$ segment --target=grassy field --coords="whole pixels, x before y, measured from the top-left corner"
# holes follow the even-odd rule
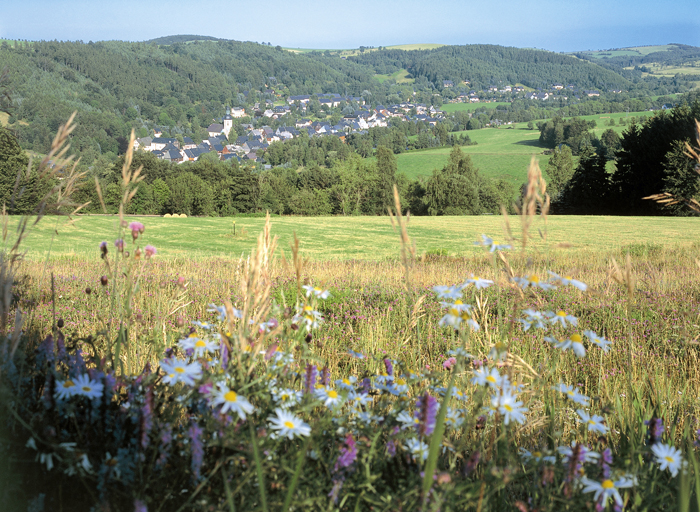
[[[404,69],[397,71],[390,75],[380,75],[378,74],[374,76],[379,82],[384,82],[392,78],[398,84],[405,84],[414,83],[415,79],[409,77],[409,72]]]
[[[652,53],[671,50],[677,47],[674,45],[653,45],[649,46],[645,46],[624,48],[613,50],[605,50],[581,52],[591,57],[599,59],[603,59],[606,57],[631,56],[644,56]]]
[[[619,252],[625,248],[637,251],[649,247],[688,246],[700,240],[700,225],[692,218],[611,217],[597,216],[554,216],[549,219],[549,242],[554,245],[563,242],[573,243],[573,249],[556,249],[557,252],[588,251],[595,253]],[[398,255],[398,240],[387,217],[273,217],[272,223],[273,234],[279,237],[279,246],[287,255],[295,232],[299,238],[304,254],[316,260],[383,260]],[[265,221],[260,218],[170,218],[148,217],[140,219],[146,227],[144,242],[158,247],[158,259],[174,259],[183,258],[200,259],[210,257],[231,259],[250,252]],[[110,216],[85,216],[70,225],[58,224],[58,235],[52,238],[55,223],[53,218],[44,219],[27,239],[28,259],[44,261],[48,254],[55,259],[79,257],[98,260],[98,244],[104,240],[112,241],[116,238],[117,218]],[[413,217],[410,221],[410,231],[417,241],[418,255],[431,251],[442,250],[457,257],[476,254],[480,249],[472,244],[483,234],[498,238],[503,237],[503,219],[498,216],[468,216],[464,217]],[[232,235],[234,221],[236,225],[236,236]]]

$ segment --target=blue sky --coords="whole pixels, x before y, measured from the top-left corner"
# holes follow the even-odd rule
[[[656,0],[591,0],[583,2],[564,0],[542,0],[525,2],[521,0],[466,1],[462,0],[378,0],[328,1],[268,0],[260,2],[220,0],[208,3],[179,0],[162,1],[122,0],[4,0],[0,15],[0,38],[38,40],[126,40],[137,41],[178,34],[197,34],[244,41],[268,42],[287,47],[316,48],[347,48],[414,43],[468,44],[487,43],[509,46],[542,48],[554,51],[569,51],[672,43],[681,43],[700,46],[700,2],[696,0],[673,0],[663,3]]]

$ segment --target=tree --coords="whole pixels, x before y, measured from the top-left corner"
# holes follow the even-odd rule
[[[687,153],[686,145],[686,141],[675,141],[672,145],[672,149],[666,154],[664,162],[664,187],[663,192],[667,192],[677,198],[690,199],[700,199],[700,177],[696,163]],[[686,215],[691,213],[685,204],[681,203],[665,207],[676,214],[682,215]]]
[[[397,165],[395,156],[391,150],[383,146],[379,146],[376,153],[377,159],[377,170],[378,180],[376,193],[377,201],[377,205],[379,212],[385,214],[388,208],[392,206],[394,202],[393,197],[393,187],[396,182]]]
[[[574,167],[571,149],[567,145],[563,145],[559,148],[555,148],[546,168],[545,172],[548,178],[548,192],[553,199],[556,199],[557,195],[562,191],[567,183],[573,175],[574,171]]]
[[[606,129],[602,134],[600,139],[599,146],[601,153],[609,160],[614,159],[617,152],[620,148],[620,138],[616,131],[612,129]]]
[[[29,161],[28,157],[21,148],[14,135],[7,128],[0,127],[0,202],[6,205],[9,212],[14,214],[14,206],[12,203],[12,198],[19,173],[26,173]],[[15,194],[15,202],[18,198]]]
[[[564,187],[553,207],[555,211],[577,214],[602,214],[611,211],[610,198],[610,180],[606,168],[607,160],[605,155],[596,153],[590,146],[582,150],[579,162],[572,177]]]

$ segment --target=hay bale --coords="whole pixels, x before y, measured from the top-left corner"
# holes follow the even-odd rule
[[[187,215],[183,213],[184,214],[180,214],[179,217],[182,218],[187,218]]]
[[[171,218],[172,216],[171,214],[167,213],[162,216],[165,218]]]

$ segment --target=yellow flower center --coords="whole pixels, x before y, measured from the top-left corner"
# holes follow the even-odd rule
[[[312,311],[313,308],[309,305],[305,305],[304,307],[304,311],[308,312]]]
[[[582,339],[580,335],[578,334],[573,334],[570,338],[572,342],[577,343],[581,343],[582,341]]]
[[[542,457],[542,453],[537,451],[535,452],[533,452],[533,456],[537,458],[541,458]]]
[[[605,489],[612,489],[615,487],[613,481],[609,479],[605,479],[601,484],[601,486]]]
[[[351,383],[349,379],[347,378],[343,378],[342,381],[345,385],[351,385]]]
[[[449,311],[452,316],[458,317],[460,314],[459,310],[455,308],[451,308]]]
[[[588,422],[588,424],[595,425],[596,423],[593,419],[589,419]]]
[[[181,367],[176,367],[175,370],[176,373],[184,373],[185,371],[185,369]]]
[[[406,382],[403,378],[399,378],[394,382],[398,385],[405,385],[406,383]]]
[[[294,424],[293,423],[289,421],[286,421],[282,424],[289,429],[293,429],[294,428]]]
[[[334,390],[329,390],[327,393],[328,397],[334,399],[338,397],[338,393]]]
[[[461,300],[457,300],[453,303],[456,305],[461,305],[464,303]]]
[[[511,412],[513,411],[513,408],[508,404],[504,404],[503,406],[506,411]]]
[[[92,391],[92,388],[88,386],[83,386],[82,389],[84,392],[88,392]]]
[[[187,336],[190,338],[195,338],[197,337],[196,333],[192,332],[194,333],[191,333]]]
[[[665,456],[664,459],[670,463],[674,463],[675,461],[672,457],[668,456]]]
[[[206,343],[202,340],[197,340],[195,343],[195,347],[199,348],[206,347]]]
[[[557,316],[564,317],[566,317],[567,316],[565,312],[560,310],[560,311],[557,312]]]
[[[236,402],[237,400],[237,393],[231,390],[224,394],[224,399],[229,402]]]
[[[63,384],[63,388],[68,388],[73,387],[76,385],[70,380],[66,380]]]
[[[569,396],[574,396],[574,392],[571,390],[570,390],[565,393]]]
[[[486,379],[487,382],[496,383],[496,378],[491,375],[489,375]]]
[[[533,284],[535,284],[539,283],[539,279],[538,276],[534,275],[530,275],[529,277],[528,275],[528,281]]]

